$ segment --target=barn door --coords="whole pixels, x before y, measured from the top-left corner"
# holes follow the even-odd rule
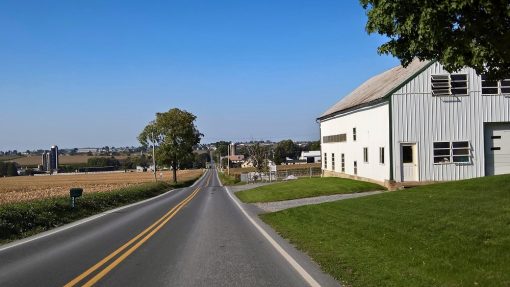
[[[416,143],[401,143],[401,172],[402,182],[411,181],[418,181],[418,160]]]
[[[494,175],[510,173],[510,123],[488,123],[485,127],[485,155],[486,175]]]

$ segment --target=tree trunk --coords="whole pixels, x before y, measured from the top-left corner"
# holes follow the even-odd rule
[[[177,165],[175,161],[172,163],[173,175],[173,182],[176,183],[177,183]]]

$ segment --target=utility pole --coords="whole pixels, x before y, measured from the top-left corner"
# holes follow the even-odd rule
[[[230,175],[230,144],[228,145],[227,158],[227,174]]]
[[[155,181],[157,182],[156,168],[155,151],[155,143],[154,132],[152,132],[152,142],[153,146],[152,144],[153,158],[153,165],[154,169],[153,169]]]

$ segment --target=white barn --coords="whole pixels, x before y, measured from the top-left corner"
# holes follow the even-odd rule
[[[510,173],[510,79],[499,81],[487,81],[470,68],[466,68],[451,74],[444,70],[442,65],[436,62],[414,60],[406,69],[400,66],[391,69],[368,80],[329,109],[317,119],[320,124],[322,164],[324,176],[350,177],[376,182],[390,187],[427,182],[456,180],[500,174]]]

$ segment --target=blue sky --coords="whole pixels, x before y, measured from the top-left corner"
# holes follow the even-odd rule
[[[16,149],[20,150],[45,148],[57,143],[60,147],[115,146],[137,145],[136,136],[156,113],[175,107],[188,110],[196,115],[198,128],[206,135],[202,141],[268,139],[316,140],[320,137],[316,117],[368,78],[398,64],[398,59],[376,54],[376,48],[385,40],[377,35],[367,35],[364,29],[366,15],[358,1],[325,0],[321,1],[195,1],[5,1],[0,1],[0,150]]]

